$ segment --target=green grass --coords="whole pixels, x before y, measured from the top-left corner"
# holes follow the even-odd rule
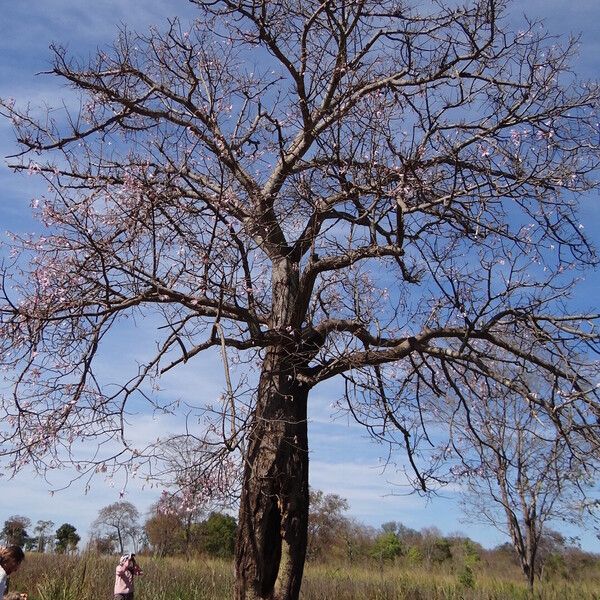
[[[374,563],[356,566],[308,564],[306,570],[302,594],[304,600],[531,600],[524,583],[520,580],[516,571],[499,576],[484,566],[474,569],[473,588],[462,584],[459,570],[438,567],[433,571],[423,566],[381,565]],[[116,558],[91,555],[75,557],[30,554],[19,572],[13,576],[12,589],[29,593],[29,600],[111,600]],[[139,561],[144,570],[144,576],[137,580],[135,600],[228,600],[232,597],[233,581],[233,568],[230,562],[201,558],[188,561],[178,558],[159,559],[141,556]],[[540,584],[534,596],[535,600],[600,600],[600,584],[596,573],[579,582],[553,581]]]

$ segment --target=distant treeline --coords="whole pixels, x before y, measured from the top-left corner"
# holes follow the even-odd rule
[[[458,572],[464,585],[469,586],[474,580],[474,574],[483,562],[498,573],[514,571],[518,563],[513,547],[508,542],[489,551],[462,533],[444,536],[436,526],[416,530],[394,521],[385,523],[378,528],[367,526],[345,515],[349,503],[338,495],[311,490],[308,538],[308,560],[320,563],[398,564],[448,569]],[[118,502],[102,508],[92,526],[90,538],[85,549],[100,554],[114,554],[132,550],[157,557],[202,555],[227,559],[234,555],[237,524],[235,518],[226,512],[213,511],[208,514],[170,503],[164,497],[151,508],[144,521],[135,507],[129,502]],[[73,553],[79,549],[80,538],[74,526],[66,523],[55,529],[51,521],[39,521],[32,529],[30,518],[15,515],[7,519],[2,530],[2,543],[19,545],[31,552]],[[573,540],[550,530],[545,535],[538,555],[538,578],[561,578],[573,580],[600,567],[600,556],[582,551]]]

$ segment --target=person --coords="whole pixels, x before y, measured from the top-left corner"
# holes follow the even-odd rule
[[[114,591],[114,600],[133,600],[134,590],[134,576],[142,574],[142,570],[137,564],[134,553],[121,556],[119,563],[116,568],[116,573]]]
[[[0,598],[4,598],[8,592],[9,576],[19,568],[25,557],[22,549],[18,546],[9,546],[4,548],[0,548]],[[17,594],[17,596],[21,598],[26,597],[24,594]]]

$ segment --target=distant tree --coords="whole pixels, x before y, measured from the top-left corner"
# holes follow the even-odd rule
[[[57,530],[55,534],[55,551],[62,554],[67,553],[73,553],[77,548],[77,546],[81,538],[77,533],[76,528],[72,525],[68,523],[63,523]]]
[[[470,588],[474,587],[476,578],[475,575],[475,568],[481,561],[481,555],[482,547],[460,532],[451,534],[447,538],[449,543],[454,564],[460,569],[458,573],[458,580],[461,585],[466,588]]]
[[[29,536],[25,538],[23,545],[24,549],[28,552],[37,551],[37,545],[38,541],[37,537],[33,536]]]
[[[18,515],[14,515],[5,520],[2,532],[2,538],[6,546],[11,545],[24,546],[29,536],[26,530],[31,526],[31,520],[26,517]]]
[[[52,531],[55,525],[53,521],[49,520],[38,520],[34,529],[34,533],[36,534],[37,538],[37,551],[41,553],[45,552],[52,543]]]
[[[450,541],[446,538],[440,538],[435,540],[432,547],[430,547],[429,557],[432,562],[437,563],[442,563],[448,560],[452,559],[452,549]]]
[[[117,540],[114,534],[102,536],[93,535],[90,540],[88,546],[89,550],[95,553],[105,555],[110,555],[115,553]]]
[[[187,499],[191,498],[189,487],[187,492],[163,492],[157,506],[156,515],[173,517],[178,524],[176,531],[177,537],[172,541],[177,543],[177,551],[189,556],[193,550],[199,526],[206,514],[205,507],[202,502],[189,504]],[[159,519],[156,525],[160,527],[164,524],[164,520]]]
[[[316,558],[329,551],[335,541],[340,539],[340,533],[343,529],[346,520],[343,513],[348,510],[348,501],[336,494],[326,494],[320,490],[316,490],[311,488],[309,492],[309,508],[307,558]]]
[[[512,544],[509,542],[505,542],[500,544],[499,544],[493,548],[493,552],[499,554],[510,556],[512,560],[516,560],[516,556]]]
[[[385,533],[392,533],[396,534],[398,527],[399,524],[395,521],[391,521],[387,522],[384,522],[381,526],[381,530]]]
[[[357,560],[370,557],[373,545],[376,538],[376,532],[374,528],[363,524],[354,519],[345,519],[338,534],[341,541],[341,548],[342,556],[348,561],[352,563]]]
[[[535,565],[536,574],[541,581],[545,577],[559,576],[568,577],[566,557],[568,553],[576,548],[578,542],[576,538],[571,538],[558,531],[552,529],[546,526],[539,540]]]
[[[598,555],[594,553],[584,551],[579,548],[574,546],[570,546],[563,552],[563,556],[565,564],[565,575],[568,580],[575,581],[582,579],[586,575],[590,573],[595,569],[597,570],[600,565],[600,561]],[[545,572],[542,576],[544,579]]]
[[[394,521],[390,521],[382,524],[381,529],[385,532],[394,532],[400,540],[406,545],[414,544],[421,540],[422,536],[420,532],[407,526],[400,522]]]
[[[474,542],[471,539],[468,538],[461,540],[461,547],[464,557],[464,562],[468,565],[472,567],[473,566],[481,561],[481,552],[482,548],[481,545]]]
[[[201,523],[199,537],[199,549],[213,556],[224,558],[230,558],[234,555],[237,524],[235,518],[230,515],[214,512],[213,511],[206,520]]]
[[[151,555],[151,547],[145,529],[142,527],[140,530],[138,537],[138,553],[142,554]]]
[[[429,541],[433,540],[434,541],[443,537],[442,531],[438,527],[434,525],[423,527],[420,531],[421,539]]]
[[[421,529],[421,547],[425,560],[430,563],[442,563],[452,558],[452,554],[450,541],[444,537],[439,529],[434,526]]]
[[[420,565],[424,561],[424,557],[423,552],[420,547],[416,546],[410,546],[407,550],[406,555],[407,561],[414,565]]]
[[[471,564],[464,564],[458,574],[457,578],[460,585],[466,588],[471,588],[475,587],[475,578]]]
[[[134,551],[137,547],[137,537],[139,533],[139,513],[133,504],[127,501],[120,501],[109,505],[100,509],[97,517],[92,524],[91,529],[94,536],[105,534],[114,535],[117,543],[117,548],[122,555],[125,551],[125,543],[127,539],[131,541]]]
[[[148,542],[154,554],[161,557],[163,556],[176,554],[184,551],[184,543],[185,535],[183,518],[178,512],[171,510],[164,512],[160,510],[160,504],[156,504],[151,510],[150,515],[144,524],[144,528]]]
[[[592,497],[595,492],[593,485],[598,472],[598,460],[591,455],[580,461],[573,454],[567,440],[553,429],[547,418],[519,396],[488,388],[490,394],[494,393],[493,401],[479,401],[466,393],[463,400],[469,405],[468,419],[454,417],[454,426],[462,443],[453,446],[462,458],[455,474],[465,483],[465,514],[473,520],[482,520],[505,532],[509,537],[529,586],[533,590],[536,575],[540,572],[543,548],[556,538],[556,534],[547,529],[550,524],[564,522],[577,525],[594,518]],[[566,402],[553,394],[551,402]],[[548,390],[541,382],[539,389]],[[525,384],[514,379],[515,385]]]

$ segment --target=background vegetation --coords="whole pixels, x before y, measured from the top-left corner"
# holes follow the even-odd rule
[[[568,540],[557,532],[547,531],[541,543],[536,585],[533,595],[529,590],[512,547],[508,543],[493,549],[485,549],[463,534],[444,535],[435,526],[416,530],[398,522],[386,522],[380,528],[369,527],[347,517],[348,503],[342,497],[313,490],[311,496],[308,563],[302,593],[303,600],[501,600],[505,599],[596,600],[600,599],[600,556],[578,549],[575,540]],[[28,591],[30,600],[99,600],[111,598],[117,554],[123,547],[137,550],[144,575],[138,581],[135,600],[218,600],[231,598],[234,584],[232,563],[237,521],[231,516],[217,511],[188,513],[166,510],[164,501],[155,505],[142,523],[136,509],[121,502],[102,508],[85,548],[78,548],[79,537],[72,525],[63,523],[52,535],[50,522],[40,520],[29,536],[25,528],[31,528],[31,519],[16,515],[5,520],[2,536],[3,543],[22,542],[29,550],[24,567],[13,576],[12,590]]]
[[[531,597],[518,569],[508,558],[501,560],[501,552],[484,552],[468,571],[468,561],[464,555],[434,566],[426,561],[416,566],[410,556],[382,562],[360,562],[352,564],[346,561],[309,562],[301,596],[305,600],[459,600],[482,600],[527,599]],[[87,553],[80,556],[32,553],[28,555],[23,567],[13,578],[13,589],[28,590],[30,600],[98,600],[111,599],[115,558]],[[181,557],[154,558],[139,557],[145,574],[138,581],[135,600],[230,600],[233,587],[233,569],[230,561],[199,556],[189,560]],[[597,600],[600,596],[600,568],[597,560],[586,568],[570,574],[568,568],[547,573],[534,593],[534,598],[553,600]]]
[[[385,523],[379,528],[369,527],[346,516],[348,502],[339,496],[311,490],[307,571],[302,590],[302,599],[371,600],[492,600],[536,598],[551,600],[598,600],[600,596],[600,556],[579,549],[574,539],[569,540],[557,532],[547,530],[540,545],[535,591],[532,595],[520,569],[514,549],[509,543],[487,550],[463,534],[444,535],[435,526],[416,530],[394,521]],[[137,586],[136,600],[173,600],[230,599],[233,589],[232,560],[236,534],[236,521],[232,516],[218,511],[181,510],[178,503],[162,498],[143,519],[131,503],[118,502],[102,508],[91,529],[91,536],[85,547],[79,547],[80,538],[73,526],[65,522],[52,533],[54,523],[40,520],[29,535],[32,524],[28,517],[13,515],[5,521],[1,534],[3,543],[24,545],[29,551],[23,568],[13,577],[12,590],[28,591],[30,600],[98,600],[111,598],[117,552],[137,550],[144,573]]]

